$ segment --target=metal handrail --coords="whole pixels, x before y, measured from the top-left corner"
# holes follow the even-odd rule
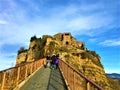
[[[46,63],[46,59],[41,59],[36,61],[35,61],[14,67],[1,71],[0,72],[0,90],[11,90],[11,89],[13,90],[15,88],[23,81],[39,68],[41,66]],[[89,79],[81,73],[72,67],[62,60],[60,60],[60,68],[62,72],[64,77],[69,89],[72,90],[104,90],[104,89]]]
[[[60,68],[62,72],[64,77],[69,89],[72,90],[105,90],[103,88],[89,79],[83,74],[68,64],[64,61],[62,60],[60,60]]]
[[[0,71],[0,90],[13,90],[15,88],[23,81],[33,73],[40,67],[47,62],[46,61],[45,59],[41,59],[36,61],[35,61],[23,64],[24,65],[19,65],[15,67],[10,68],[5,70]]]

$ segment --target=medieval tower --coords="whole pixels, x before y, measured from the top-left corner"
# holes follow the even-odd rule
[[[63,36],[63,45],[71,45],[71,34],[69,33],[64,33]]]

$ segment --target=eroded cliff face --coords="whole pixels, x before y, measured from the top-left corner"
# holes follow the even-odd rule
[[[29,62],[36,60],[37,60],[44,57],[49,54],[50,55],[55,54],[59,54],[61,59],[68,63],[76,69],[83,73],[84,74],[93,81],[95,82],[107,90],[111,90],[110,85],[108,79],[106,75],[103,67],[100,60],[100,56],[94,51],[87,50],[85,46],[85,43],[80,41],[76,41],[76,39],[69,33],[59,33],[53,36],[45,35],[44,34],[42,38],[36,38],[36,36],[32,37],[30,41],[29,49],[23,49],[23,48],[18,51],[18,53],[16,61],[16,65],[18,65],[22,63]]]
[[[44,46],[45,40],[44,42],[41,38],[37,38],[39,39],[32,37],[31,39],[30,42],[29,49],[20,48],[20,50],[18,52],[16,60],[16,65],[17,65],[28,62],[34,61],[44,57]],[[32,38],[33,38],[35,39],[32,40]]]
[[[16,63],[17,65],[21,63],[35,61],[33,60],[37,60],[41,58],[42,58],[48,54],[52,55],[54,53],[58,53],[61,51],[59,50],[65,47],[70,48],[78,48],[82,50],[85,50],[86,49],[83,42],[76,42],[76,39],[72,37],[73,36],[69,33],[60,33],[53,36],[45,35],[44,34],[42,38],[36,38],[36,36],[31,37],[30,43],[29,45],[29,49],[20,48],[19,52],[18,50],[17,60],[16,58]]]
[[[85,75],[90,79],[95,82],[101,86],[106,90],[112,90],[110,85],[109,82],[108,78],[105,73],[104,69],[100,61],[100,57],[96,54],[94,53],[96,52],[90,51],[77,51],[75,50],[74,52],[70,50],[69,53],[69,54],[65,52],[63,54],[62,52],[62,57],[60,57],[76,69],[81,72]]]

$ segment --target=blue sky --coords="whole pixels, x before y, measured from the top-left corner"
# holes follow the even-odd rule
[[[107,73],[120,73],[120,36],[119,38],[120,32],[120,9],[119,11],[120,4],[120,0],[0,0],[0,70],[13,66],[15,63],[17,52],[21,46],[22,47],[28,48],[29,47],[29,43],[31,36],[36,35],[37,37],[41,37],[41,36],[46,34],[51,35],[53,35],[60,32],[71,32],[72,35],[79,41],[83,41],[88,49],[91,50],[95,51],[100,55],[102,64],[103,64],[104,68]]]

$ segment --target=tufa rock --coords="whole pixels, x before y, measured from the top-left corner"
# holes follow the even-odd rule
[[[93,81],[95,82],[107,90],[111,90],[111,88],[109,82],[109,81],[106,75],[103,67],[100,61],[100,56],[94,51],[87,50],[85,46],[85,43],[80,41],[76,41],[76,39],[70,34],[72,33],[67,32],[65,33],[60,33],[56,34],[53,36],[47,35],[43,35],[42,38],[38,38],[35,36],[31,37],[29,48],[30,49],[23,49],[23,48],[18,51],[18,53],[16,61],[16,65],[18,65],[22,63],[30,62],[36,60],[37,60],[46,56],[46,55],[59,54],[61,59],[68,63],[68,64],[72,66],[81,72]]]

